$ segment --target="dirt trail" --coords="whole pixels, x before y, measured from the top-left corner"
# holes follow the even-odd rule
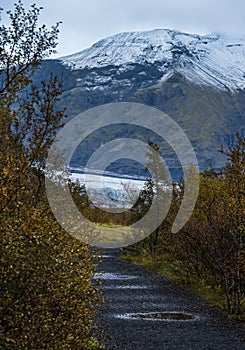
[[[192,297],[180,288],[177,288],[166,279],[118,258],[118,250],[111,249],[106,251],[103,255],[95,277],[101,277],[103,290],[107,300],[106,305],[102,307],[99,316],[98,322],[105,335],[103,340],[107,349],[134,350],[159,350],[245,350],[245,324],[228,319],[222,311],[209,307],[205,301]],[[142,319],[134,319],[132,313],[147,313],[150,312],[158,313],[169,312],[184,312],[193,319],[176,321],[170,320],[153,320],[144,315]],[[101,270],[105,274],[100,274]]]

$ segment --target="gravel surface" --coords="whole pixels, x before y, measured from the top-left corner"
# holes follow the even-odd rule
[[[108,249],[102,256],[95,277],[101,278],[102,286],[107,302],[99,311],[98,322],[102,335],[102,340],[106,349],[135,350],[153,349],[176,350],[245,350],[245,323],[228,319],[224,312],[209,306],[207,302],[191,296],[184,290],[174,285],[166,279],[126,261],[119,259],[118,255],[119,251],[115,249]],[[175,312],[182,312],[193,316],[194,320],[156,320],[145,317],[140,319],[132,318],[132,313],[150,313]]]

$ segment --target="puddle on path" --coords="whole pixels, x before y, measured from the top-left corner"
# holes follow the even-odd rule
[[[97,272],[99,273],[95,273],[93,277],[94,279],[109,280],[128,280],[137,278],[138,276],[122,274],[113,273],[109,273]]]
[[[112,258],[116,258],[114,256],[110,255],[105,255],[101,254],[103,255],[94,255],[93,258],[97,259]]]
[[[132,290],[143,289],[148,289],[149,287],[145,285],[121,285],[121,286],[116,285],[114,286],[103,286],[103,289],[128,289]]]
[[[129,313],[118,315],[114,315],[114,317],[122,319],[140,320],[153,321],[158,321],[177,322],[196,321],[200,319],[200,317],[199,316],[184,312],[168,311],[162,312],[158,312],[154,311],[156,312],[133,313]]]

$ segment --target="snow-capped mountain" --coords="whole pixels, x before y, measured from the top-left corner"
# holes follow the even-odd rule
[[[203,36],[192,34],[188,34],[166,29],[156,29],[156,30],[140,32],[127,32],[114,35],[99,41],[91,47],[80,52],[60,59],[63,63],[70,66],[75,70],[88,69],[94,69],[93,73],[94,79],[87,79],[87,86],[82,80],[78,80],[80,86],[95,87],[97,83],[105,85],[116,79],[116,76],[122,76],[136,65],[142,67],[138,70],[137,75],[146,75],[144,67],[154,65],[160,74],[156,77],[159,82],[164,82],[175,73],[180,74],[190,82],[198,85],[207,86],[211,86],[223,90],[236,90],[245,88],[245,38],[234,38],[216,34]],[[101,68],[111,67],[111,73],[101,77],[96,70]],[[124,81],[121,83],[128,83]]]
[[[224,159],[218,151],[221,145],[234,145],[236,130],[245,138],[245,39],[215,34],[205,36],[182,33],[172,30],[161,29],[144,32],[134,32],[117,34],[98,42],[91,47],[78,53],[58,59],[44,61],[36,76],[36,83],[39,84],[42,79],[48,79],[50,73],[57,75],[63,86],[64,91],[61,98],[61,106],[66,108],[66,113],[70,119],[87,109],[112,102],[127,101],[141,103],[152,106],[166,113],[180,125],[187,135],[197,153],[199,165],[203,168],[210,164],[218,167],[224,163]],[[98,130],[80,146],[74,155],[71,165],[75,167],[86,166],[87,161],[93,153],[100,145],[119,137],[138,138],[143,141],[147,137],[159,144],[160,141],[151,134],[143,135],[143,131],[120,127],[111,125],[108,130]],[[109,170],[116,173],[137,176],[144,175],[137,164],[130,164],[122,160],[120,164],[114,164]],[[163,144],[162,148],[165,153],[165,158],[170,168],[178,169],[180,165],[176,159],[172,151]]]

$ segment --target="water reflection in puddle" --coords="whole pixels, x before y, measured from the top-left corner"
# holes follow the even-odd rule
[[[133,275],[128,275],[112,273],[108,273],[98,272],[100,273],[95,273],[93,277],[94,279],[111,280],[125,280],[134,279],[138,277]]]
[[[145,285],[121,285],[121,286],[116,285],[114,286],[103,286],[103,289],[112,289],[110,290],[117,289],[129,289],[133,290],[142,289],[148,289],[149,287]]]
[[[200,319],[200,316],[190,314],[190,313],[171,311],[160,312],[154,311],[156,312],[135,313],[130,313],[114,315],[115,318],[118,318],[128,320],[136,320],[155,321],[176,322],[185,322],[196,321]]]
[[[105,255],[101,254],[103,255],[95,255],[92,257],[100,259],[109,258],[115,258],[111,255]]]

